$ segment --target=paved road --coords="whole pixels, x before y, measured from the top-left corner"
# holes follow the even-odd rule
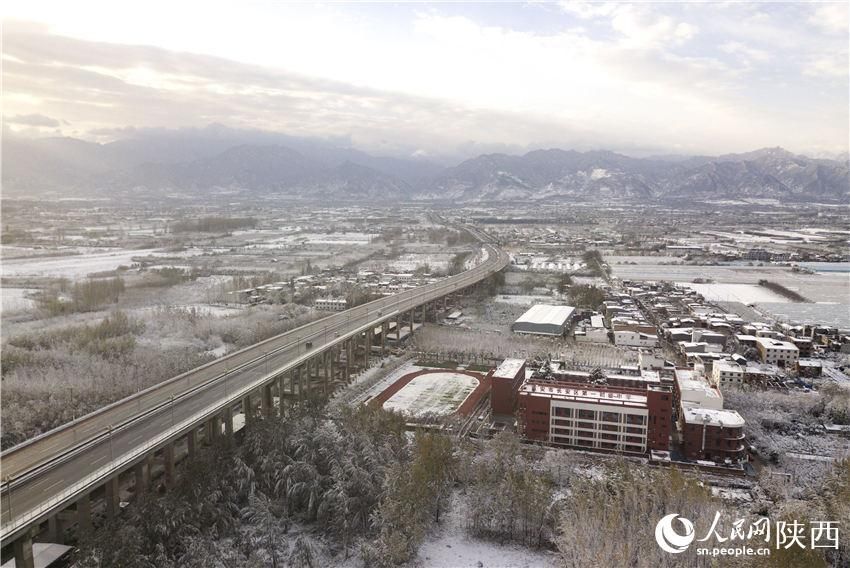
[[[223,404],[240,390],[259,380],[273,370],[280,369],[313,351],[321,351],[327,344],[396,312],[400,313],[483,279],[504,267],[509,260],[503,252],[487,244],[488,258],[475,268],[453,277],[329,316],[263,342],[163,383],[55,430],[31,442],[12,448],[2,455],[2,475],[4,482],[0,499],[3,538],[12,535],[9,521],[41,507],[103,467],[119,462],[163,432],[205,410]],[[116,428],[111,436],[106,434],[111,426]],[[305,346],[308,340],[314,345],[309,349]]]

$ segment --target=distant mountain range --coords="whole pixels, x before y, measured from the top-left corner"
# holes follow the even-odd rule
[[[237,130],[215,125],[204,129],[149,131],[104,145],[71,138],[33,139],[4,134],[2,158],[3,191],[6,196],[61,195],[65,196],[203,194],[238,191],[307,199],[374,200],[451,200],[459,203],[522,200],[692,199],[697,200],[771,198],[793,201],[812,200],[841,203],[850,200],[848,161],[813,159],[776,148],[712,157],[634,158],[607,151],[536,150],[522,155],[486,154],[447,168],[427,160],[380,157],[327,142],[266,132]]]

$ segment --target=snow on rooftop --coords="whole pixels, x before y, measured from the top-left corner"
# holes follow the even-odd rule
[[[720,392],[711,386],[706,378],[690,369],[676,369],[675,374],[681,394],[682,401],[687,401],[692,400],[691,395],[704,396],[708,398],[720,398]]]
[[[528,310],[521,316],[514,323],[548,324],[553,325],[563,325],[568,321],[574,312],[575,308],[571,306],[558,306],[542,304],[537,304]]]
[[[517,375],[522,367],[525,363],[525,359],[508,358],[501,362],[501,363],[494,372],[493,377],[502,378],[514,379]]]
[[[715,362],[713,368],[719,370],[723,371],[727,371],[742,372],[743,368],[737,363],[729,360],[722,359]]]
[[[691,424],[705,424],[715,426],[731,427],[732,428],[743,427],[745,422],[738,412],[734,410],[722,409],[711,409],[699,407],[684,407],[683,409],[685,422]]]
[[[797,346],[790,342],[778,340],[770,338],[764,337],[757,337],[755,341],[765,348],[772,349],[777,349],[797,351],[798,350]]]

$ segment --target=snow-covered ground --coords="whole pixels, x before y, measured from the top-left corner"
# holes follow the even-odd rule
[[[244,306],[224,306],[204,304],[198,304],[176,305],[167,305],[167,309],[189,313],[193,312],[200,316],[225,317],[241,313],[247,308]],[[162,306],[151,306],[147,307],[127,310],[130,314],[143,315],[161,310]]]
[[[447,371],[429,373],[415,377],[411,381],[384,403],[383,407],[388,410],[397,411],[413,417],[419,417],[427,415],[445,415],[454,412],[472,392],[480,382],[472,376]]]
[[[36,303],[25,295],[35,290],[20,288],[2,288],[0,291],[0,299],[2,299],[2,314],[9,314],[26,311],[32,308]]]
[[[746,304],[762,302],[783,303],[790,301],[762,286],[754,284],[714,283],[702,284],[682,282],[676,283],[691,289],[702,295],[707,301],[727,301],[740,302]]]
[[[371,368],[356,377],[349,386],[349,389],[358,387],[359,385],[364,387],[351,400],[351,405],[362,403],[375,397],[403,376],[424,369],[408,361],[387,373],[384,368],[378,367]],[[383,376],[376,380],[374,379],[383,373]],[[389,365],[393,365],[391,357]]]
[[[553,302],[553,297],[542,296],[522,295],[506,295],[498,295],[494,300],[495,302],[515,305],[528,306],[541,303],[544,304]]]
[[[785,286],[816,302],[833,302],[846,303],[850,289],[850,281],[846,272],[819,271],[816,275],[795,273],[788,267],[759,263],[736,263],[721,265],[678,265],[662,264],[666,257],[658,257],[658,263],[654,264],[639,263],[635,265],[617,264],[612,265],[614,275],[622,279],[685,282],[689,283],[698,278],[709,278],[718,284],[748,284],[757,285],[759,280],[765,279]],[[776,298],[747,301],[784,301]]]
[[[768,313],[779,321],[806,324],[830,325],[842,329],[850,329],[850,303],[795,303],[761,302],[756,305],[760,310]]]
[[[412,272],[422,266],[427,265],[432,270],[446,270],[454,257],[454,254],[443,253],[429,254],[409,253],[401,256],[396,260],[389,263],[388,267],[392,270],[402,272]]]
[[[332,233],[328,234],[320,233],[299,233],[286,235],[260,241],[251,246],[261,248],[274,248],[294,244],[317,245],[325,244],[330,245],[365,245],[381,235],[369,233],[347,232],[345,233]],[[238,234],[256,237],[262,235],[262,232],[244,231]]]
[[[426,538],[420,547],[418,557],[409,565],[426,568],[464,568],[469,567],[498,568],[553,568],[560,565],[557,555],[552,552],[531,549],[517,544],[503,544],[495,542],[470,538],[465,532],[463,519],[464,503],[457,493],[452,499],[451,508],[443,517],[442,525]]]
[[[88,275],[94,273],[114,270],[120,266],[128,266],[132,264],[132,259],[136,257],[155,256],[184,256],[197,254],[201,251],[174,253],[169,253],[158,250],[137,250],[118,249],[106,252],[95,252],[64,256],[44,258],[15,258],[3,260],[3,276],[8,277],[20,277],[27,276],[48,277],[83,278]]]

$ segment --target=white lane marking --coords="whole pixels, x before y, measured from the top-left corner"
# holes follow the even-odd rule
[[[36,487],[48,481],[51,478],[45,477],[33,483],[32,482],[32,487]]]
[[[139,440],[144,437],[144,434],[140,434],[129,440],[128,440],[131,444],[136,441]]]
[[[61,479],[48,486],[40,492],[44,493],[55,487],[64,483],[64,479]]]

